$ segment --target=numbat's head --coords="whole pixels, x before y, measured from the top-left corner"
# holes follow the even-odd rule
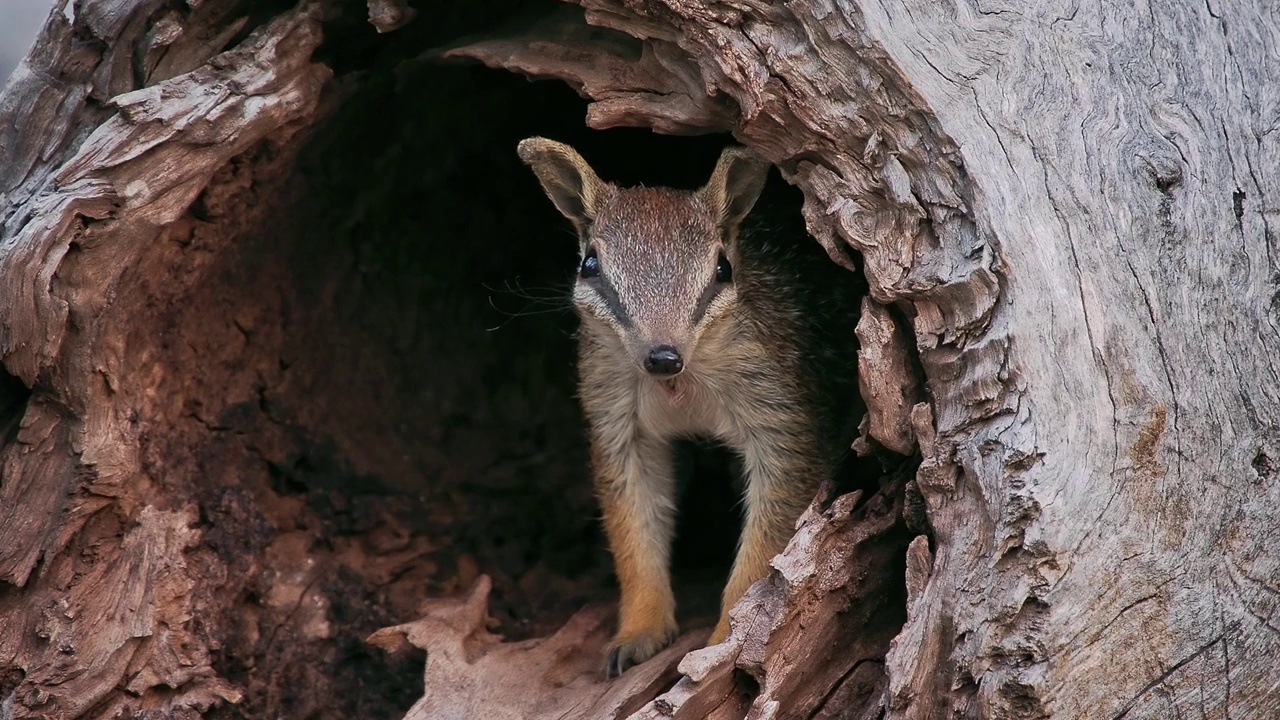
[[[766,181],[768,165],[740,146],[725,149],[707,184],[696,192],[662,188],[622,188],[602,181],[572,147],[542,138],[530,138],[519,143],[518,154],[531,167],[553,203],[577,228],[582,253],[573,300],[584,318],[597,319],[612,328],[636,365],[654,376],[675,376],[697,361],[699,339],[737,307],[734,267],[738,258],[735,247],[739,225],[755,203]]]

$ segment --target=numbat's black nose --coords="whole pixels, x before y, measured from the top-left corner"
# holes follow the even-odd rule
[[[675,375],[683,369],[683,361],[678,351],[673,347],[663,345],[651,350],[643,363],[645,370],[654,375],[666,376]]]

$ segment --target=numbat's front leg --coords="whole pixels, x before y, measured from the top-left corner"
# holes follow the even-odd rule
[[[593,471],[607,536],[621,590],[618,631],[606,651],[606,677],[616,677],[631,666],[646,661],[671,643],[676,636],[675,601],[671,586],[669,564],[675,513],[673,464],[670,442],[644,437],[615,445],[617,452],[608,452],[603,442],[593,442]]]
[[[806,457],[779,453],[769,446],[745,448],[743,452],[747,479],[746,496],[747,513],[734,564],[723,594],[719,621],[708,640],[708,645],[720,644],[729,634],[729,611],[753,583],[767,575],[770,560],[784,550],[795,530],[795,523],[813,498],[823,472],[822,464]]]

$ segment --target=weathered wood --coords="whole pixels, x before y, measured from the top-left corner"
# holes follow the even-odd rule
[[[523,34],[445,51],[537,77],[559,77],[593,100],[586,121],[593,127],[638,126],[681,135],[730,130],[805,192],[808,228],[835,260],[865,272],[873,305],[911,324],[905,350],[885,323],[862,328],[870,437],[896,452],[920,452],[914,487],[929,521],[908,548],[896,489],[855,508],[852,495],[813,510],[772,574],[743,597],[730,642],[677,659],[697,635],[610,687],[586,675],[606,632],[603,613],[588,609],[552,638],[504,645],[484,632],[484,592],[427,607],[426,619],[377,634],[384,645],[400,636],[429,651],[426,695],[411,717],[473,705],[493,714],[535,708],[619,717],[724,717],[1049,718],[1269,717],[1280,703],[1276,527],[1280,525],[1280,242],[1280,98],[1269,83],[1280,74],[1280,18],[1266,0],[1225,4],[1162,0],[1136,14],[1118,7],[945,5],[917,0],[722,4],[696,0],[587,0]],[[52,12],[39,42],[0,98],[0,359],[18,385],[4,417],[21,417],[0,453],[0,682],[5,717],[197,716],[243,694],[213,670],[209,637],[197,627],[208,593],[234,571],[230,560],[212,560],[179,486],[192,478],[143,473],[135,409],[183,399],[154,397],[154,378],[126,373],[128,315],[117,304],[136,271],[163,277],[165,251],[205,222],[187,212],[201,191],[254,183],[228,167],[248,149],[317,120],[328,71],[310,60],[320,35],[318,7],[298,6],[226,49],[249,26],[233,0],[206,0],[181,9],[161,0],[102,0]],[[263,612],[298,610],[317,637],[327,631],[327,607],[309,588],[321,571],[306,566],[275,586]],[[369,0],[369,22],[384,32],[411,18],[404,2]],[[269,544],[283,558],[307,557],[298,531]],[[565,672],[533,677],[529,657]],[[917,358],[923,393],[905,379]],[[884,594],[905,575],[904,600]],[[684,678],[662,692],[675,662]]]
[[[886,645],[901,623],[902,600],[899,589],[881,581],[894,576],[908,536],[902,522],[900,479],[859,507],[861,493],[855,492],[829,501],[824,490],[797,524],[798,530],[785,551],[772,560],[770,576],[755,584],[730,612],[731,634],[724,644],[691,652],[678,667],[685,677],[634,716],[634,720],[656,720],[660,718],[807,718],[830,714],[872,717],[881,706],[885,677],[880,662]]]
[[[518,71],[532,78],[554,78],[566,81],[582,95],[594,101],[588,106],[587,125],[598,128],[640,125],[667,134],[692,135],[725,130],[733,125],[736,109],[722,99],[707,95],[700,81],[674,44],[651,40],[642,41],[588,25],[579,9],[567,8],[537,21],[518,36],[468,42],[437,52],[442,59],[472,58],[490,66]]]
[[[167,512],[146,506],[137,517],[137,525],[125,537],[118,551],[73,581],[67,569],[59,569],[57,583],[70,585],[68,593],[41,593],[44,608],[21,608],[17,604],[32,597],[12,595],[0,605],[0,616],[29,623],[6,622],[0,643],[7,656],[23,656],[33,667],[4,706],[6,717],[79,717],[92,711],[98,717],[111,717],[148,707],[151,711],[179,717],[192,710],[201,712],[221,701],[238,701],[241,693],[212,670],[207,648],[187,643],[189,636],[181,628],[192,609],[194,582],[184,560],[184,552],[198,540],[198,533],[190,528],[194,518],[184,512]],[[75,658],[73,666],[57,662],[58,656]],[[46,663],[38,663],[40,655],[48,655]]]
[[[1274,609],[1276,562],[1265,546],[1277,523],[1275,457],[1278,439],[1277,233],[1280,99],[1265,85],[1280,69],[1273,47],[1280,21],[1267,3],[1213,4],[1161,1],[1136,18],[1117,8],[1062,8],[1046,3],[992,9],[916,2],[711,5],[697,0],[582,0],[588,22],[653,43],[676,44],[711,92],[735,100],[741,115],[731,130],[806,192],[809,228],[838,260],[842,242],[862,252],[874,301],[899,306],[911,320],[930,401],[920,480],[938,553],[890,661],[889,717],[1162,717],[1181,714],[1262,718],[1278,705],[1277,636],[1267,625]],[[599,128],[620,122],[660,128],[642,91],[630,103],[617,86],[589,120]],[[526,55],[512,69],[540,66]]]
[[[166,224],[174,222],[221,167],[260,139],[312,111],[327,71],[309,63],[309,49],[320,41],[313,10],[287,15],[258,33],[244,47],[221,56],[219,62],[183,76],[112,99],[120,113],[98,127],[64,163],[48,163],[28,176],[27,185],[11,190],[32,197],[5,225],[8,242],[1,272],[27,281],[8,284],[0,295],[0,343],[6,368],[30,387],[42,376],[56,372],[63,380],[51,390],[55,400],[83,413],[94,395],[111,391],[91,380],[112,374],[110,363],[101,360],[88,367],[93,338],[78,331],[77,317],[91,318],[101,311],[114,283]],[[73,467],[81,463],[96,467],[97,483],[116,484],[128,476],[130,460],[120,454],[118,418],[94,418],[77,432],[85,435],[73,442],[79,461],[65,446],[45,448],[51,467],[28,458],[14,465],[16,474],[36,473],[50,483],[77,479]],[[14,494],[30,483],[7,483],[0,492],[17,523],[0,527],[1,578],[24,585],[39,556],[55,551],[54,534],[66,522],[58,511],[32,512]],[[98,245],[94,223],[108,223],[111,234],[130,238],[130,244]],[[41,502],[58,495],[40,489]],[[24,446],[16,445],[7,452],[27,454]],[[35,532],[30,523],[44,523],[47,530]]]
[[[910,419],[911,410],[918,400],[919,379],[908,346],[907,338],[887,309],[864,297],[856,333],[859,340],[858,373],[860,392],[868,407],[866,434],[882,446],[900,454],[909,455],[915,447],[915,438]]]
[[[232,158],[312,115],[329,72],[309,60],[320,39],[317,6],[302,6],[257,29],[236,48],[220,52],[243,23],[226,17],[229,2],[206,2],[179,26],[155,12],[162,2],[115,0],[84,5],[73,24],[60,10],[52,13],[40,41],[0,97],[0,183],[4,212],[0,266],[0,350],[6,370],[34,390],[26,403],[4,411],[21,413],[21,429],[3,451],[0,485],[0,580],[22,589],[0,593],[0,657],[17,679],[4,700],[4,717],[114,717],[149,712],[170,717],[194,717],[221,701],[237,701],[242,694],[211,669],[210,648],[191,620],[211,581],[205,566],[187,564],[186,555],[201,540],[190,508],[171,507],[142,481],[135,414],[119,397],[139,392],[138,378],[122,377],[120,369],[128,319],[108,315],[120,284],[165,238],[196,197]]]
[[[798,523],[798,533],[773,563],[769,578],[753,586],[731,614],[731,634],[724,644],[702,649],[708,628],[686,633],[653,660],[628,671],[613,684],[602,680],[601,657],[613,630],[614,613],[603,607],[586,608],[550,638],[505,644],[485,629],[489,581],[482,576],[465,599],[428,602],[420,620],[376,632],[370,642],[392,653],[407,642],[428,652],[424,695],[405,720],[484,717],[503,718],[555,717],[569,720],[745,717],[804,718],[820,713],[870,712],[881,706],[885,678],[879,661],[901,621],[902,597],[880,580],[893,576],[909,535],[902,524],[901,479],[860,506],[860,492],[830,499],[825,489]]]
[[[582,610],[551,637],[506,644],[485,629],[491,582],[482,575],[463,599],[445,599],[426,602],[422,619],[378,631],[370,639],[371,644],[393,652],[405,641],[428,652],[423,697],[407,714],[404,720],[463,720],[482,717],[497,720],[520,720],[543,717],[570,720],[622,719],[677,679],[676,664],[683,655],[705,641],[706,630],[686,634],[661,653],[612,684],[602,680],[603,650],[611,636],[616,614],[611,609],[598,606]]]

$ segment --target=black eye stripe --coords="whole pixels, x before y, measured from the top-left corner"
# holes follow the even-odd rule
[[[601,282],[594,288],[602,297],[605,301],[607,306],[621,325],[625,328],[630,328],[632,324],[619,296],[614,288],[607,278],[601,276]]]

